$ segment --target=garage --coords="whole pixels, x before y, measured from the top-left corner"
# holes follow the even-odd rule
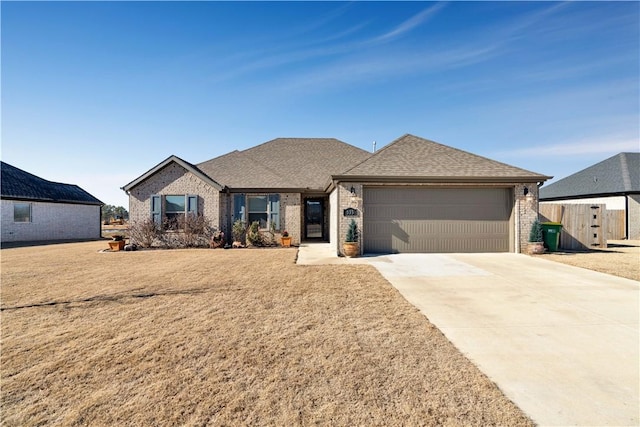
[[[482,252],[510,252],[511,221],[513,205],[512,188],[422,188],[406,187],[365,187],[363,197],[363,249],[365,253],[459,253]]]

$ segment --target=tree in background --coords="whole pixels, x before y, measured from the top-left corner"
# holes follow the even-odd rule
[[[101,218],[103,222],[108,222],[112,220],[118,219],[122,219],[126,221],[129,219],[129,213],[124,207],[105,204],[106,205],[102,205]]]

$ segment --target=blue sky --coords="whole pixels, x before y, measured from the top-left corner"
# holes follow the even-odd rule
[[[640,4],[636,2],[355,2],[1,2],[2,160],[49,180],[78,184],[107,204],[129,206],[121,187],[172,154],[195,163],[279,137],[334,137],[370,151],[375,140],[380,148],[406,132],[560,179],[622,151],[640,151]]]

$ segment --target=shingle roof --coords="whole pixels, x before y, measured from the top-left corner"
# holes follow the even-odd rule
[[[441,180],[498,180],[502,181],[512,179],[538,181],[550,180],[550,177],[492,160],[467,152],[412,135],[406,134],[383,148],[367,159],[340,175],[341,178],[355,177],[410,178],[416,178]]]
[[[270,169],[260,163],[255,161],[244,153],[236,150],[232,152],[205,162],[198,164],[198,168],[210,176],[215,177],[216,181],[223,183],[227,187],[236,189],[243,188],[293,188],[296,186],[285,177]]]
[[[636,193],[640,193],[640,152],[627,152],[618,154],[549,185],[540,188],[540,199],[545,200],[583,196],[597,196]]]
[[[369,157],[371,153],[333,138],[278,138],[243,151],[235,151],[220,157],[198,164],[197,167],[220,183],[231,188],[277,188],[323,190],[333,174],[337,174]]]
[[[0,162],[1,175],[0,177],[1,197],[5,199],[11,199],[82,204],[98,205],[102,205],[102,202],[78,186],[77,185],[52,182],[36,176],[4,162]]]

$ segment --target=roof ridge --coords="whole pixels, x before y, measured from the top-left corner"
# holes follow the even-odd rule
[[[279,140],[332,140],[347,144],[344,142],[332,137],[328,138],[322,137],[324,138],[316,137],[277,137],[272,139],[251,147],[245,149],[240,151],[242,153],[261,147],[267,144],[272,143]]]
[[[413,138],[421,143],[428,143],[442,148],[448,151],[452,151],[460,153],[498,165],[519,170],[530,174],[543,176],[538,173],[502,162],[483,156],[461,149],[443,144],[432,140],[408,133],[406,133],[383,147],[361,162],[342,173],[347,174],[356,168],[378,156],[379,154],[401,142],[407,138]]]
[[[390,147],[394,145],[402,139],[408,136],[415,136],[408,133],[406,133],[387,144],[378,150],[374,152],[370,153],[370,156],[341,173],[346,174],[376,156],[380,153],[386,151]],[[365,151],[367,150],[362,150]]]
[[[631,191],[632,187],[630,173],[628,166],[626,153],[620,153],[620,158],[621,170],[623,185],[625,191]]]

